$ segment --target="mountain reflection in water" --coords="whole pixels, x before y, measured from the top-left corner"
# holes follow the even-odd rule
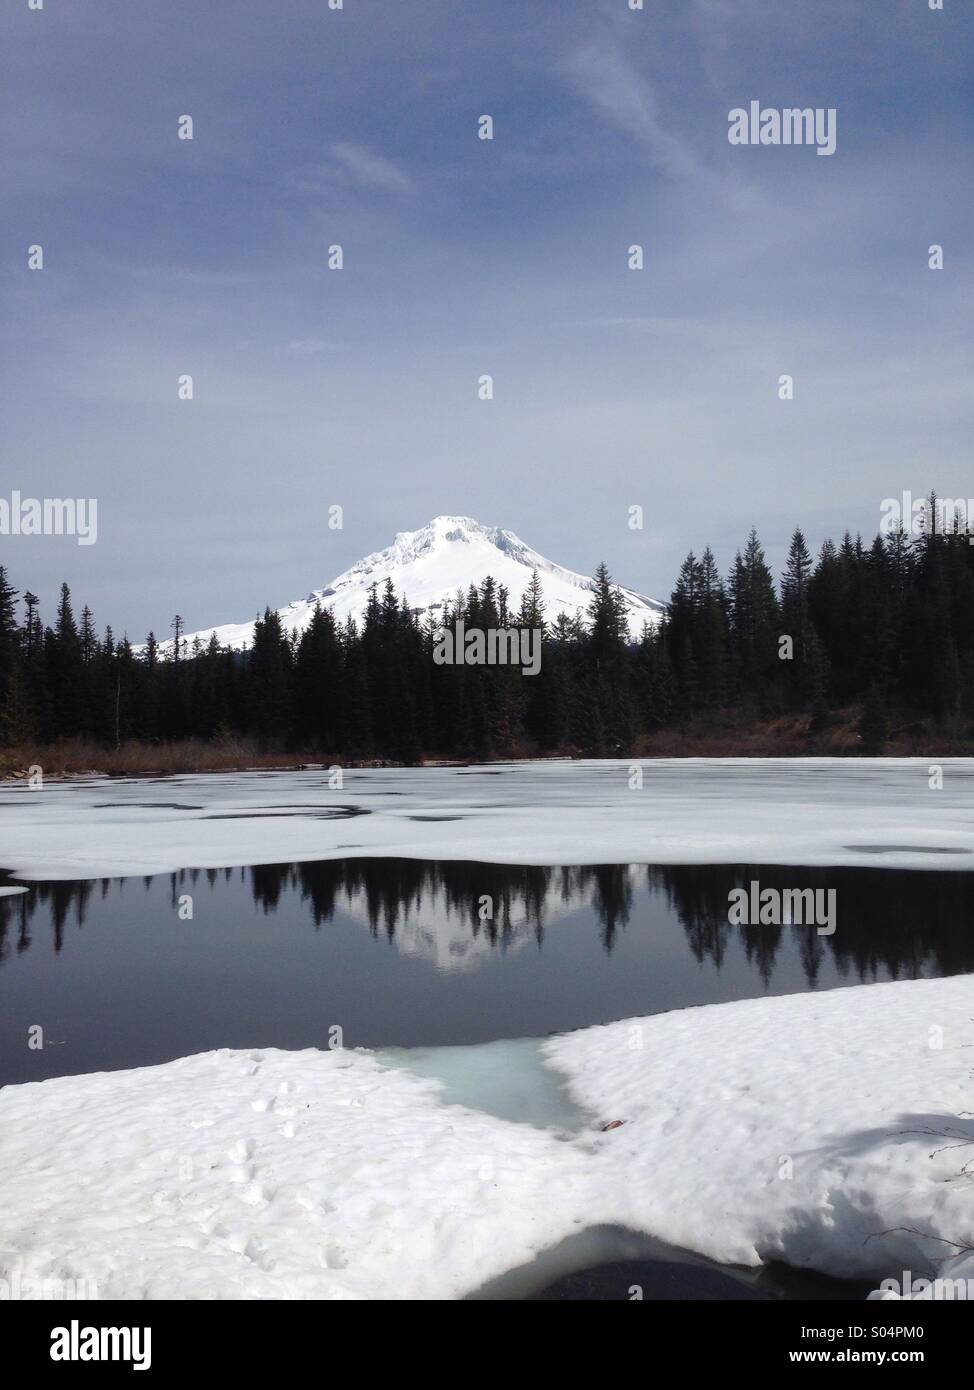
[[[358,858],[191,872],[141,879],[30,883],[26,893],[0,897],[0,1083],[55,1074],[142,1064],[219,1046],[327,1046],[330,1026],[339,1025],[347,1046],[390,1047],[441,1046],[531,1036],[672,1008],[863,982],[974,972],[974,875],[959,872],[731,865],[550,867]],[[803,926],[734,926],[728,920],[728,894],[755,879],[764,887],[835,889],[838,927],[830,937]],[[42,1024],[50,1045],[32,1053],[25,1045],[27,1028]]]

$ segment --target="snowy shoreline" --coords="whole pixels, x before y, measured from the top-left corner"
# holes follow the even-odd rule
[[[145,779],[88,779],[31,789],[21,782],[0,788],[0,867],[21,880],[94,878],[351,857],[379,856],[518,864],[726,863],[950,870],[974,870],[974,759],[825,759],[686,759],[516,763],[462,768],[344,770],[341,789],[330,786],[328,772],[201,774]],[[941,767],[943,787],[931,788],[930,767]]]
[[[101,1298],[457,1298],[586,1227],[609,1224],[638,1230],[719,1261],[755,1266],[771,1259],[832,1275],[880,1280],[905,1270],[933,1273],[952,1243],[974,1245],[972,1179],[958,1177],[968,1150],[950,1148],[944,1130],[974,1137],[970,1106],[974,984],[969,976],[735,1002],[616,1022],[543,1041],[510,1042],[487,1057],[483,1048],[445,1049],[439,1081],[435,1055],[425,1049],[423,1076],[367,1052],[218,1051],[131,1071],[59,1078],[0,1090],[0,1161],[7,1176],[0,1220],[0,1277],[95,1280]],[[578,1123],[536,1127],[565,1079],[583,1118]],[[599,1124],[618,1117],[624,1124],[603,1134]]]

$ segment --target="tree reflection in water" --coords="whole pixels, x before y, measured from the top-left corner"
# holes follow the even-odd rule
[[[746,957],[766,987],[771,984],[784,938],[792,936],[808,986],[815,986],[828,954],[843,979],[907,978],[974,972],[974,875],[954,871],[702,865],[606,865],[559,867],[495,865],[485,863],[360,858],[228,869],[188,870],[169,875],[171,903],[206,884],[211,892],[234,877],[249,883],[255,904],[268,916],[296,894],[316,930],[333,919],[336,911],[358,905],[372,934],[394,942],[408,918],[461,923],[472,941],[500,950],[527,931],[541,949],[551,917],[579,908],[590,909],[603,950],[610,954],[633,916],[660,895],[677,916],[694,959],[720,969],[731,944],[739,936]],[[59,953],[71,928],[80,930],[103,898],[133,880],[34,882],[27,893],[0,897],[0,964],[45,936]],[[838,902],[838,930],[827,938],[804,926],[732,926],[728,920],[728,894],[754,879],[771,888],[835,888]]]

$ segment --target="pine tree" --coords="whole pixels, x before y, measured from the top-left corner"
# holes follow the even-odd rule
[[[341,747],[341,731],[343,720],[343,692],[341,649],[331,610],[321,608],[320,602],[315,605],[310,622],[299,639],[294,659],[294,724],[291,735],[297,746],[306,746],[319,753],[337,754]]]
[[[252,731],[263,749],[279,747],[288,731],[288,705],[290,678],[290,648],[277,613],[266,607],[263,617],[255,622],[253,643],[248,655],[248,670],[250,685],[250,718]]]
[[[699,711],[699,680],[696,655],[696,638],[698,633],[701,602],[701,565],[691,550],[682,564],[671,596],[668,619],[665,629],[667,646],[676,680],[678,696],[685,718],[693,718]]]
[[[797,708],[808,708],[816,701],[821,683],[822,671],[821,653],[811,618],[809,599],[813,565],[802,531],[796,528],[792,537],[781,585],[781,619],[782,635],[791,639],[791,660],[783,662],[785,683],[790,704]]]
[[[23,601],[26,609],[23,633],[22,648],[25,659],[29,661],[34,654],[36,649],[43,641],[43,630],[40,623],[39,614],[39,598],[29,591],[25,591]]]
[[[520,628],[544,630],[544,601],[543,590],[537,570],[533,568],[531,579],[522,596],[517,621]]]
[[[97,652],[98,643],[92,611],[86,604],[83,609],[79,634],[79,648],[82,661],[86,666],[92,662]]]
[[[731,647],[739,701],[742,707],[763,714],[772,712],[776,703],[776,689],[779,683],[778,640],[780,629],[780,617],[773,579],[755,530],[751,530],[743,555],[737,554],[728,587],[728,599]]]
[[[57,736],[54,722],[50,680],[46,656],[45,635],[39,611],[39,601],[36,595],[28,591],[24,593],[25,617],[21,637],[21,659],[24,677],[25,699],[30,712],[29,723],[35,737],[43,742],[50,742]]]
[[[579,693],[586,742],[593,751],[615,753],[625,751],[631,746],[634,729],[627,624],[622,596],[613,585],[606,565],[600,562],[593,580],[593,597],[588,607],[589,627],[585,642],[588,672]]]
[[[703,709],[717,710],[724,704],[727,692],[728,640],[727,599],[712,550],[707,546],[701,558],[698,574],[699,592],[697,610],[694,616],[692,639],[694,668]]]
[[[0,682],[12,668],[19,645],[19,634],[16,616],[16,600],[19,592],[10,585],[5,567],[0,566]]]
[[[149,630],[141,657],[139,677],[140,693],[140,715],[137,726],[138,735],[149,742],[156,742],[162,735],[162,715],[160,707],[160,669],[159,646],[154,631]]]
[[[669,655],[665,619],[653,628],[647,623],[644,627],[637,655],[638,683],[642,729],[647,732],[654,732],[670,723],[676,710],[678,697],[675,677]]]
[[[0,565],[0,743],[12,743],[17,736],[15,730],[22,724],[22,709],[24,698],[21,684],[19,666],[20,645],[21,641],[16,618],[16,600],[19,593],[9,584],[5,568]]]
[[[50,648],[49,667],[53,697],[52,702],[57,736],[63,738],[76,737],[82,730],[83,714],[83,687],[84,667],[79,637],[73,614],[69,586],[64,582],[61,587],[56,623]]]

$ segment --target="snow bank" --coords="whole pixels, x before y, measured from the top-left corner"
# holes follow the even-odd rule
[[[974,1156],[974,1121],[958,1117],[971,1111],[974,979],[963,976],[933,981],[913,981],[709,1006],[586,1029],[544,1044],[550,1062],[570,1075],[572,1098],[627,1123],[597,1138],[597,1163],[617,1189],[617,1220],[724,1262],[751,1264],[778,1259],[833,1275],[869,1277],[908,1268],[921,1272],[953,1252],[942,1241],[974,1242],[974,1181],[957,1176],[965,1160]],[[953,1148],[959,1137],[969,1139],[967,1150]]]
[[[150,1068],[52,1080],[0,1090],[0,1143],[5,1190],[0,1222],[0,1264],[26,1278],[95,1281],[99,1298],[450,1298],[525,1260],[583,1221],[592,1196],[590,1180],[575,1148],[546,1131],[439,1103],[436,1083],[385,1068],[364,1053],[222,1050]]]
[[[371,855],[565,865],[600,863],[753,863],[949,869],[974,869],[974,759],[942,760],[943,787],[930,789],[930,762],[921,759],[673,760],[651,761],[532,762],[463,768],[346,770],[341,791],[320,771],[47,782],[41,791],[17,782],[0,788],[0,866],[24,878],[80,878]],[[642,786],[633,786],[632,768],[641,768]]]
[[[928,1269],[947,1249],[934,1238],[974,1243],[974,1191],[956,1176],[965,1158],[936,1135],[971,1105],[972,980],[956,977],[710,1006],[588,1029],[543,1043],[540,1050],[590,1116],[571,1134],[530,1124],[535,1117],[537,1043],[495,1046],[492,1067],[475,1047],[465,1070],[455,1048],[440,1070],[467,1105],[447,1104],[428,1049],[418,1061],[423,1077],[359,1052],[220,1051],[150,1068],[9,1087],[0,1092],[0,1163],[8,1178],[0,1220],[0,1276],[96,1280],[100,1297],[454,1298],[587,1226],[624,1223],[716,1259],[752,1264],[775,1258],[837,1275],[875,1277]],[[521,1124],[498,1115],[502,1072],[520,1089]],[[626,1123],[603,1134],[596,1122],[619,1118]],[[481,1092],[493,1114],[472,1108]]]

